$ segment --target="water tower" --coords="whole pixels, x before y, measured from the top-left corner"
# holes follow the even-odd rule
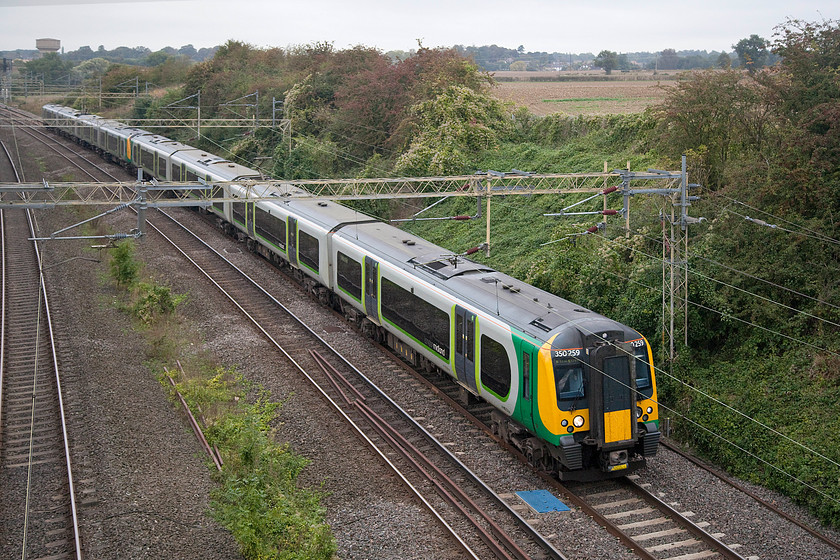
[[[61,46],[60,40],[56,39],[48,38],[43,38],[39,39],[36,39],[36,47],[42,55],[46,53],[53,52],[57,52],[60,50]]]

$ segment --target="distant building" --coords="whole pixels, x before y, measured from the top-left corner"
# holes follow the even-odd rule
[[[36,47],[42,55],[46,53],[53,52],[58,52],[61,47],[61,41],[57,39],[47,38],[36,39]]]

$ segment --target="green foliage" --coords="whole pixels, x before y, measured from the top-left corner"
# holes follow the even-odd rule
[[[121,243],[111,252],[110,269],[111,275],[118,286],[125,288],[131,288],[135,283],[142,265],[134,258],[135,250],[135,245],[132,239]]]
[[[737,54],[740,63],[742,67],[747,69],[751,73],[765,66],[769,56],[768,43],[766,40],[755,34],[748,38],[742,39],[736,44],[732,46]]]
[[[205,432],[208,442],[219,449],[224,465],[220,475],[220,487],[212,493],[212,515],[230,530],[239,543],[244,557],[250,559],[330,559],[337,547],[329,527],[324,520],[324,509],[320,506],[318,493],[298,487],[297,478],[309,461],[291,452],[288,446],[275,443],[272,436],[271,425],[276,419],[280,404],[272,401],[268,393],[257,388],[249,391],[249,386],[236,370],[218,369],[201,371],[193,377],[181,376],[176,385],[195,414],[201,411],[208,425]],[[256,395],[251,401],[245,398],[250,391]],[[166,378],[160,381],[168,387]]]
[[[79,82],[87,80],[97,79],[105,74],[111,64],[110,62],[103,58],[94,58],[82,62],[72,69],[72,74],[74,81]]]
[[[72,62],[61,58],[58,53],[52,52],[44,53],[42,57],[26,62],[24,66],[27,73],[33,74],[42,79],[45,84],[68,83],[71,70],[73,66]]]
[[[457,174],[469,171],[468,161],[471,155],[479,151],[493,148],[498,144],[500,136],[510,133],[510,121],[501,102],[485,94],[479,93],[465,86],[451,86],[436,97],[413,106],[410,111],[417,132],[407,151],[397,161],[395,170],[398,174],[417,175],[438,175]]]
[[[754,157],[763,151],[773,130],[768,101],[760,84],[751,80],[745,80],[743,75],[736,71],[705,71],[685,75],[676,86],[666,87],[667,94],[664,102],[653,110],[659,120],[659,131],[663,144],[667,146],[669,154],[676,162],[681,154],[692,153],[692,176],[705,186],[716,190],[724,185],[731,167],[741,167],[744,158]]]
[[[131,313],[145,325],[150,325],[159,317],[173,314],[177,305],[185,299],[184,295],[173,296],[169,287],[159,285],[152,281],[146,282],[137,281],[143,264],[135,258],[135,245],[132,239],[119,244],[111,253],[110,266],[110,273],[117,286],[132,292],[132,303],[126,307]]]
[[[173,296],[169,287],[163,286],[148,282],[139,282],[136,287],[136,293],[133,306],[131,308],[133,315],[146,325],[150,324],[160,317],[170,315],[174,313],[176,306],[187,297],[183,295]]]
[[[611,74],[613,70],[619,67],[619,57],[617,53],[609,50],[602,50],[593,61],[593,66],[604,69],[607,75]]]

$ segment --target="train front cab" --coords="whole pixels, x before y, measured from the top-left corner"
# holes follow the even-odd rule
[[[537,400],[538,417],[535,422],[539,435],[556,446],[553,450],[559,478],[563,480],[587,480],[626,475],[644,465],[644,458],[655,454],[659,439],[655,378],[652,370],[650,349],[643,338],[628,340],[622,331],[584,334],[577,331],[571,338],[566,334],[556,335],[540,348],[538,361]]]

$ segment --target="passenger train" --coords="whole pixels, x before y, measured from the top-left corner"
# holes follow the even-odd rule
[[[42,114],[51,127],[114,160],[163,181],[226,182],[222,199],[241,198],[241,202],[218,201],[209,208],[228,231],[246,239],[249,247],[275,263],[293,268],[313,292],[420,368],[437,369],[454,378],[468,397],[482,399],[493,406],[493,429],[524,453],[534,465],[554,473],[562,480],[589,480],[622,476],[645,464],[645,458],[655,455],[660,438],[656,383],[650,344],[637,331],[566,300],[432,244],[423,239],[337,203],[289,196],[275,186],[239,187],[236,181],[260,181],[261,173],[201,150],[150,132],[63,106],[45,105]]]

